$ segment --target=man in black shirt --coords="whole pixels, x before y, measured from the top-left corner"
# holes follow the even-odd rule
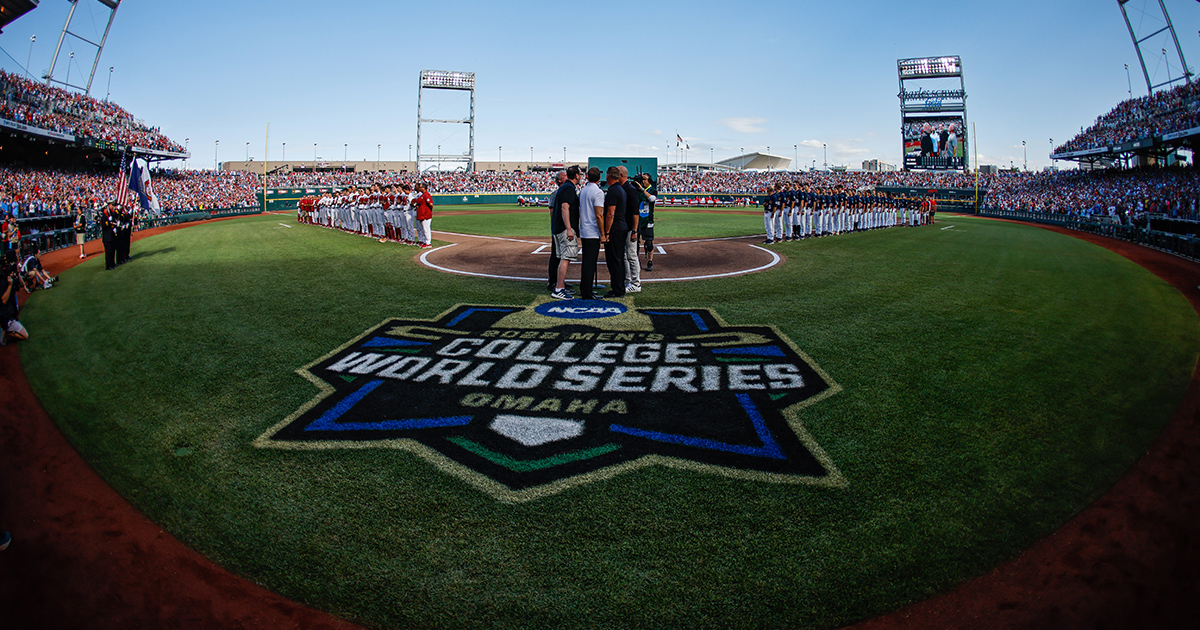
[[[625,222],[628,232],[625,255],[626,287],[627,292],[641,292],[640,273],[640,259],[638,253],[638,225],[640,216],[639,209],[642,195],[640,189],[633,181],[629,179],[627,166],[618,167],[621,179],[621,184],[626,194]]]
[[[556,284],[551,296],[557,299],[572,299],[573,295],[565,289],[565,280],[569,263],[578,257],[579,243],[580,200],[576,188],[581,174],[578,166],[570,166],[566,172],[566,180],[553,195],[555,202],[552,217],[552,233],[554,254],[560,261],[556,274]]]
[[[548,265],[548,278],[547,289],[553,291],[557,283],[557,271],[559,266],[560,260],[558,253],[554,245],[552,236],[551,247],[551,256]],[[564,171],[557,171],[555,178],[556,189],[550,196],[548,202],[548,209],[550,214],[553,234],[553,220],[559,206],[556,201],[558,191],[566,180],[567,176]]]
[[[605,248],[606,264],[609,272],[611,289],[602,297],[623,297],[625,293],[625,252],[628,235],[628,227],[625,221],[626,195],[624,188],[620,184],[620,172],[617,166],[607,168],[606,177],[608,188],[604,201],[605,215],[605,227],[604,232],[607,236],[607,240],[604,244]]]

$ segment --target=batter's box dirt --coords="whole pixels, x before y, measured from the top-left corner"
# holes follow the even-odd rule
[[[450,241],[451,244],[424,252],[418,259],[422,264],[443,272],[501,279],[546,282],[548,260],[542,256],[531,256],[529,252],[548,252],[549,239],[521,239],[473,236],[453,233],[435,232],[439,239]],[[762,237],[737,237],[718,239],[655,239],[656,253],[667,253],[669,258],[658,262],[652,271],[642,271],[641,282],[697,280],[742,275],[766,270],[783,262],[783,256],[755,244]],[[581,265],[577,261],[569,267],[567,282],[579,282]],[[598,270],[602,283],[608,280],[603,249],[600,254]],[[646,258],[643,252],[641,259],[643,270]]]

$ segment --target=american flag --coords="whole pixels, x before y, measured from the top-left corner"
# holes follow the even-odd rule
[[[123,206],[128,205],[130,200],[129,173],[129,163],[127,158],[123,153],[120,167],[116,198],[118,203]]]

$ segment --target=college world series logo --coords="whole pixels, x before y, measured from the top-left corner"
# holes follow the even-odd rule
[[[437,467],[507,501],[527,500],[645,466],[659,465],[771,482],[842,486],[842,476],[801,425],[800,409],[841,389],[781,333],[769,326],[728,326],[711,309],[633,308],[619,302],[573,300],[527,306],[459,305],[432,321],[390,319],[298,371],[321,389],[317,396],[256,440],[255,446],[292,449],[387,447],[413,451]]]

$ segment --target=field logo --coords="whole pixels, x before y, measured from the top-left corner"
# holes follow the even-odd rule
[[[800,423],[801,409],[841,389],[773,326],[728,326],[711,309],[636,308],[614,301],[553,301],[527,307],[460,304],[433,321],[390,319],[297,372],[319,386],[321,393],[255,441],[258,448],[315,449],[381,447],[407,450],[505,501],[528,500],[646,466],[659,465],[758,481],[841,486],[845,480]]]

